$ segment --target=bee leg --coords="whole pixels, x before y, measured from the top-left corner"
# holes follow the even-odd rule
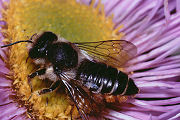
[[[26,60],[26,64],[28,61],[28,59],[31,57],[28,56]]]
[[[73,120],[72,116],[73,112],[74,106],[73,104],[71,111],[70,110],[71,120]]]
[[[28,102],[32,96],[32,92],[33,90],[31,82],[31,79],[35,77],[36,76],[45,74],[46,70],[44,67],[43,69],[41,69],[35,72],[30,74],[29,76],[28,74],[28,83],[30,86],[31,90],[31,94],[29,98],[28,97]]]
[[[33,37],[38,35],[37,34],[36,32],[35,34],[33,34],[29,40],[33,40]]]
[[[49,88],[45,88],[39,91],[38,93],[39,95],[46,94],[46,93],[54,91],[58,86],[59,88],[60,82],[60,80],[53,82]]]
[[[48,96],[46,99],[46,107],[48,104]]]
[[[31,79],[37,76],[45,74],[46,70],[44,67],[43,69],[41,69],[35,72],[30,74],[29,76],[28,74],[28,82],[31,88],[31,92],[32,92],[32,88]]]

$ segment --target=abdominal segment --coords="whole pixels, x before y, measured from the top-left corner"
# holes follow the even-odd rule
[[[117,69],[102,63],[99,63],[87,60],[84,60],[81,64],[78,69],[76,78],[85,86],[91,91],[94,93],[106,94],[115,95],[132,95],[137,94],[139,90],[132,79],[128,77],[128,75],[122,72],[117,70]]]

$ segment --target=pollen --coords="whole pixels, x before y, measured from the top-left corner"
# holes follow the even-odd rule
[[[45,31],[51,31],[64,38],[72,42],[87,42],[107,40],[120,39],[123,35],[123,33],[117,33],[123,27],[121,26],[116,29],[112,21],[112,16],[106,17],[104,10],[104,6],[99,2],[95,8],[94,5],[94,1],[88,6],[81,3],[78,3],[74,0],[11,0],[6,9],[2,9],[3,15],[3,19],[8,25],[3,27],[3,32],[6,38],[5,43],[9,43],[21,40],[28,40],[33,34]],[[51,84],[51,82],[47,80],[42,80],[37,77],[31,80],[33,89],[32,96],[30,100],[28,100],[31,93],[30,87],[28,83],[27,76],[31,73],[35,71],[38,67],[34,65],[31,59],[27,60],[28,56],[27,45],[29,43],[20,43],[22,44],[17,44],[10,47],[8,53],[9,56],[7,62],[11,71],[10,75],[13,80],[13,89],[16,91],[17,97],[21,103],[26,103],[23,105],[27,107],[27,114],[30,118],[41,119],[71,119],[71,111],[74,118],[78,117],[78,113],[75,107],[73,107],[68,96],[67,95],[64,87],[60,87],[55,91],[43,95],[37,96],[35,93],[43,88],[48,88]]]

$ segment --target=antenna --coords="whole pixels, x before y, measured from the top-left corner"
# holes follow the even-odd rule
[[[8,47],[18,43],[25,42],[34,43],[32,41],[28,40],[21,40],[23,41],[19,41],[5,45],[1,46],[1,48]]]

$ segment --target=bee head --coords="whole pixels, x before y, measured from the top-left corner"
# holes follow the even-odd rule
[[[33,59],[36,58],[43,58],[47,55],[47,51],[50,44],[51,45],[54,40],[55,42],[58,38],[57,35],[51,32],[47,31],[48,32],[43,32],[42,34],[38,35],[38,37],[32,41],[31,42],[33,35],[30,40],[23,40],[12,43],[5,45],[1,46],[1,48],[8,47],[13,45],[19,43],[25,42],[32,43],[31,48],[29,50],[29,57]]]
[[[48,47],[54,42],[52,41],[56,41],[58,39],[57,35],[51,32],[44,32],[40,35],[33,41],[35,41],[29,51],[29,57],[33,59],[36,58],[45,58],[47,55]]]

